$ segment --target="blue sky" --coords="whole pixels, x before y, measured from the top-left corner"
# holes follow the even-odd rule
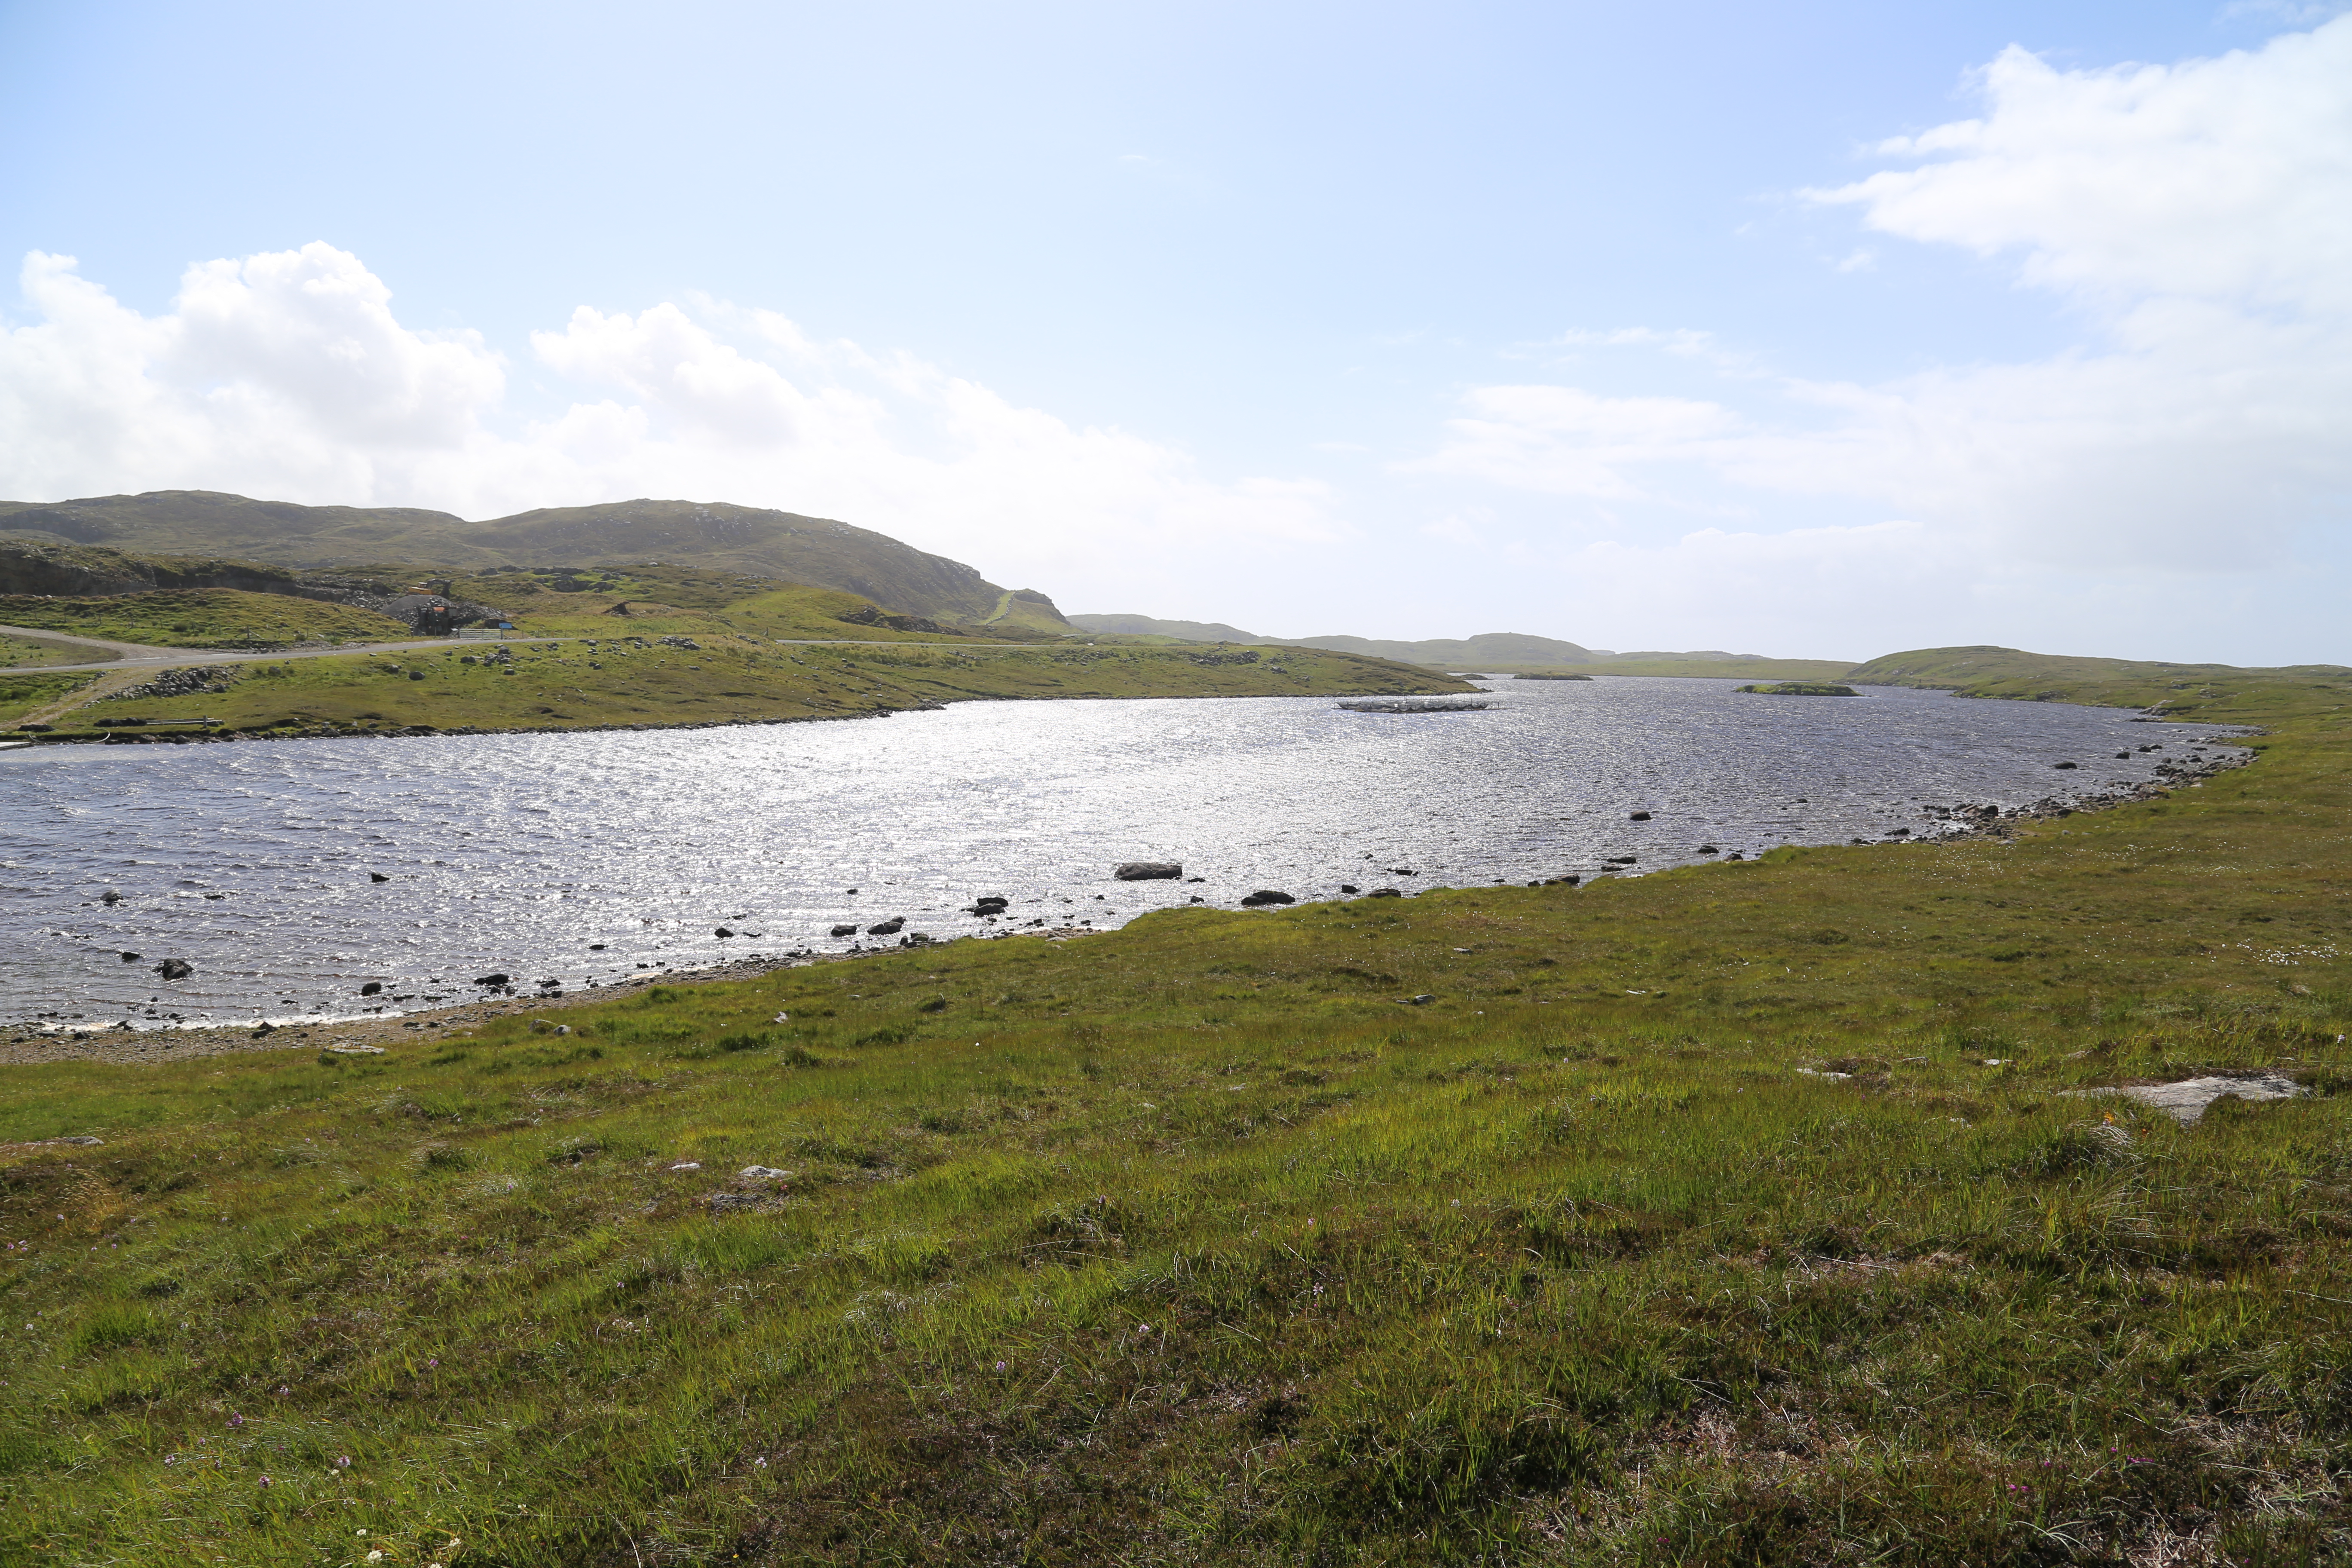
[[[1515,628],[1614,647],[1715,647],[1840,657],[1956,642],[2251,662],[2352,658],[2341,628],[2347,495],[2345,264],[2352,46],[2332,6],[2142,4],[2126,5],[662,6],[0,5],[0,252],[26,268],[0,308],[0,493],[17,500],[194,485],[311,501],[434,505],[472,516],[648,493],[784,506],[877,527],[1084,609],[1223,619],[1270,633],[1443,636]]]

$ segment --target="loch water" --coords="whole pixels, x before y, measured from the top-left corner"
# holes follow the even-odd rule
[[[1494,705],[1475,713],[1344,712],[1329,698],[975,702],[878,719],[680,731],[36,749],[0,754],[0,1021],[137,1027],[420,1008],[470,994],[486,973],[572,988],[765,954],[848,950],[832,928],[905,917],[905,931],[941,938],[1121,921],[1193,899],[1229,909],[1257,888],[1321,900],[1348,885],[1419,889],[1663,868],[1719,855],[1933,830],[1923,806],[2028,804],[2153,780],[2158,763],[2225,741],[2220,729],[2135,722],[2129,711],[1871,688],[1860,699],[1759,697],[1720,680],[1618,678],[1586,682],[1487,680]],[[1192,881],[1118,882],[1112,868],[1145,858],[1181,861]],[[965,911],[989,893],[1011,900],[993,924]],[[194,965],[186,979],[162,981],[152,966],[173,957]]]

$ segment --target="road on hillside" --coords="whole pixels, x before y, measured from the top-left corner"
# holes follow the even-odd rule
[[[364,656],[470,646],[495,639],[463,639],[446,637],[420,640],[261,651],[163,647],[96,638],[43,629],[0,625],[0,635],[49,642],[72,644],[104,650],[110,658],[83,664],[4,667],[0,673],[47,673],[118,670],[131,665],[228,663],[325,657]],[[934,643],[858,639],[766,639],[779,646],[978,648],[1023,650],[1067,645],[979,642]],[[515,636],[498,640],[507,644],[604,640],[644,634],[615,631],[592,637],[583,634],[558,636]],[[744,634],[711,633],[715,637]]]

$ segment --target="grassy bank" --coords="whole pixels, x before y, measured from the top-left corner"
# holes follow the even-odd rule
[[[0,635],[0,668],[23,668],[52,665],[94,662],[94,657],[103,657],[99,650],[66,643]]]
[[[0,623],[150,646],[194,648],[290,646],[298,642],[390,641],[413,635],[407,624],[368,610],[285,595],[218,588],[203,588],[79,598],[30,595],[0,596]]]
[[[2331,679],[2265,679],[2181,701],[2203,720],[2264,724],[2260,761],[2163,801],[2022,827],[2014,840],[1799,851],[1584,887],[1471,889],[1262,912],[1167,911],[1102,937],[963,942],[567,1008],[352,1058],[274,1051],[139,1070],[71,1062],[5,1072],[10,1137],[102,1136],[5,1155],[0,1560],[35,1562],[582,1563],[1203,1562],[2039,1563],[2336,1561],[2348,1539],[2340,1483],[2352,1422],[2352,1137],[2346,693]],[[2263,1066],[2300,1077],[2311,1097],[2258,1107],[2224,1100],[2195,1128],[2067,1090]]]
[[[788,646],[684,618],[603,622],[598,637],[550,643],[456,643],[413,654],[321,658],[217,667],[208,683],[227,688],[177,696],[109,697],[56,720],[55,739],[97,734],[100,719],[211,717],[242,732],[387,732],[413,729],[499,731],[761,721],[848,716],[973,698],[1084,698],[1302,695],[1468,689],[1443,677],[1355,655],[1276,650],[1219,654],[1199,650],[1047,646],[1034,647],[898,646]],[[701,625],[701,636],[664,643],[663,625]],[[13,677],[20,684],[53,678]]]
[[[88,671],[50,674],[9,672],[0,672],[0,729],[96,682],[100,676]]]

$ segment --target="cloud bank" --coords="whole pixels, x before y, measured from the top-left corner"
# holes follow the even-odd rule
[[[23,266],[21,293],[36,320],[0,331],[0,494],[26,500],[164,488],[206,488],[313,503],[425,506],[475,517],[644,495],[740,501],[846,519],[1049,588],[1212,552],[1244,562],[1343,538],[1324,485],[1301,479],[1210,480],[1183,451],[1116,429],[1080,428],[914,358],[812,341],[784,317],[704,301],[612,314],[581,307],[562,330],[531,334],[534,368],[585,393],[551,419],[520,421],[509,413],[509,366],[477,333],[420,331],[398,321],[385,284],[352,254],[317,242],[300,249],[191,267],[168,314],[145,318],[79,273],[71,258],[35,254]]]
[[[1869,230],[1922,244],[1959,247],[2012,268],[2021,286],[2053,292],[2085,324],[2084,345],[2041,361],[1941,368],[1875,384],[1765,378],[1729,358],[1719,398],[1627,397],[1571,384],[1474,386],[1437,449],[1406,468],[1585,503],[1585,516],[1613,521],[1632,506],[1749,516],[1795,497],[1879,505],[1918,524],[1912,550],[1953,565],[1980,554],[2062,573],[2223,575],[2289,569],[2304,555],[2340,552],[2352,494],[2352,16],[2253,50],[2179,65],[2064,71],[2012,47],[1979,74],[1985,112],[1876,149],[1910,165],[1803,195],[1819,207],[1853,209]],[[1683,334],[1612,334],[1689,359],[1706,353]],[[1883,535],[1864,528],[1849,534],[1858,559],[1879,553]],[[1660,560],[1686,554],[1704,531],[1659,549]]]
[[[1873,148],[1884,170],[1796,198],[1817,216],[1856,225],[1867,256],[1897,245],[1959,249],[1983,258],[2076,323],[2077,346],[2034,361],[1945,365],[1876,383],[1787,376],[1705,331],[1643,328],[1563,333],[1552,348],[1585,357],[1633,354],[1673,368],[1678,394],[1633,395],[1596,374],[1473,384],[1413,455],[1363,478],[1348,442],[1300,453],[1292,475],[1221,477],[1171,443],[1061,419],[912,355],[812,339],[784,315],[697,298],[623,313],[582,307],[510,361],[478,334],[404,326],[383,280],[330,244],[193,266],[166,313],[142,316],[57,255],[26,259],[18,319],[0,321],[0,496],[28,500],[156,488],[213,488],[301,501],[430,506],[473,516],[642,495],[736,500],[853,520],[1088,607],[1226,619],[1268,631],[1454,635],[1510,626],[1597,644],[1709,645],[1853,656],[1926,643],[2005,640],[2069,651],[2352,660],[2336,610],[2352,552],[2352,16],[2215,59],[2068,71],[2012,47],[1976,74],[1981,113]]]

